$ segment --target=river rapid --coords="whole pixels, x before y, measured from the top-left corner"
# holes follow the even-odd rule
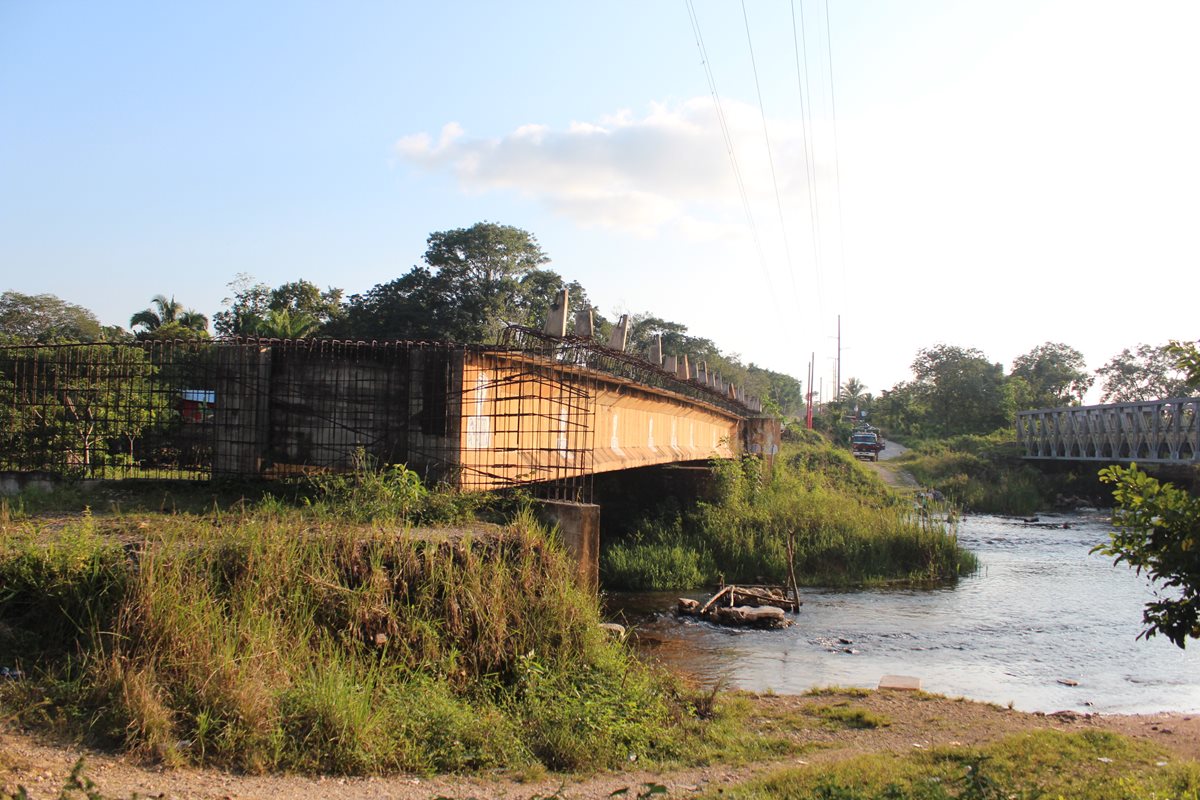
[[[803,608],[793,627],[779,632],[727,629],[672,614],[678,596],[705,599],[705,593],[616,593],[606,598],[611,617],[634,625],[644,651],[672,669],[708,684],[715,681],[746,690],[797,693],[819,686],[875,687],[883,675],[918,676],[926,691],[1013,706],[1023,711],[1129,713],[1164,711],[1200,712],[1200,641],[1183,651],[1161,636],[1140,640],[1142,605],[1155,595],[1147,579],[1089,550],[1107,539],[1110,528],[1108,515],[1096,512],[1040,516],[1037,523],[986,515],[968,516],[959,526],[960,543],[981,558],[980,572],[949,587],[934,589],[802,590]]]

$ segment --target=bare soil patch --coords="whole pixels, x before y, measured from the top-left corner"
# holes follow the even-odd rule
[[[206,769],[169,769],[12,729],[0,733],[0,787],[7,793],[24,784],[32,798],[55,798],[78,758],[86,758],[86,773],[106,797],[221,798],[392,798],[403,800],[446,798],[507,798],[524,800],[556,794],[564,798],[603,798],[627,786],[632,796],[641,785],[652,782],[667,786],[669,797],[688,797],[702,790],[740,782],[772,770],[801,763],[828,763],[868,753],[907,752],[927,747],[984,745],[1009,735],[1041,729],[1110,731],[1154,743],[1169,760],[1200,760],[1200,715],[1168,713],[1130,716],[1081,715],[1071,712],[1032,715],[994,705],[911,692],[889,691],[865,693],[833,690],[813,695],[749,695],[751,732],[786,736],[794,747],[792,755],[782,760],[744,765],[722,765],[658,772],[633,769],[587,776],[545,776],[528,781],[505,775],[475,777],[398,775],[366,778],[283,775],[251,776]],[[879,721],[877,727],[855,728],[827,718],[821,711],[832,706],[861,711]]]

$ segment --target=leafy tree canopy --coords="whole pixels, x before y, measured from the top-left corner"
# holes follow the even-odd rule
[[[945,435],[991,431],[1006,424],[1011,414],[1005,402],[1003,365],[991,363],[978,349],[941,344],[919,351],[912,365],[918,393],[923,395],[928,408],[926,422],[929,429]]]
[[[1028,387],[1028,393],[1018,400],[1017,409],[1058,407],[1082,402],[1082,398],[1096,379],[1085,370],[1086,362],[1082,353],[1073,347],[1060,343],[1046,342],[1014,360],[1010,377],[1023,379]]]
[[[1156,347],[1140,343],[1134,351],[1125,349],[1096,371],[1102,382],[1103,390],[1101,402],[1133,402],[1162,399],[1187,394],[1189,390],[1183,370],[1179,366],[1178,357],[1172,353],[1170,344]]]
[[[1096,551],[1113,557],[1117,563],[1124,562],[1158,583],[1167,593],[1146,604],[1143,610],[1144,638],[1161,633],[1180,648],[1184,648],[1188,639],[1200,638],[1200,499],[1168,483],[1163,483],[1141,471],[1135,463],[1127,468],[1117,465],[1101,470],[1101,479],[1114,486],[1114,530],[1108,544],[1097,546]],[[1200,388],[1200,354],[1195,343],[1174,341],[1157,351],[1170,359],[1170,367],[1182,374],[1182,390],[1168,393],[1176,396]]]
[[[5,291],[0,297],[0,338],[32,343],[45,343],[67,341],[92,342],[105,338],[104,331],[95,315],[84,307],[64,301],[53,294],[28,295],[13,291]]]
[[[1183,342],[1172,340],[1167,346],[1167,351],[1175,360],[1175,367],[1183,372],[1183,380],[1188,389],[1193,391],[1200,387],[1200,353],[1195,342]]]
[[[132,315],[130,321],[131,328],[141,328],[134,333],[140,339],[162,339],[208,337],[208,320],[205,315],[191,309],[185,309],[173,296],[169,298],[160,294],[151,299],[151,307],[138,312]]]
[[[1110,543],[1094,548],[1098,552],[1114,557],[1116,563],[1125,562],[1139,573],[1143,573],[1170,592],[1147,603],[1143,610],[1144,631],[1141,636],[1148,638],[1161,633],[1177,646],[1184,649],[1188,638],[1200,638],[1200,499],[1168,483],[1163,483],[1141,471],[1135,464],[1129,467],[1113,466],[1101,470],[1101,480],[1114,485],[1113,495],[1115,503],[1113,523],[1117,530],[1111,534]]]
[[[586,293],[578,283],[567,283],[557,272],[542,268],[550,260],[532,234],[514,227],[484,221],[469,228],[432,233],[428,239],[424,265],[416,266],[401,277],[348,299],[345,321],[334,328],[338,334],[362,338],[430,339],[474,343],[494,342],[507,323],[539,326],[557,292],[565,286],[571,289],[571,310],[588,308]]]
[[[342,299],[343,291],[333,287],[323,290],[307,280],[290,281],[272,289],[266,283],[254,282],[252,277],[243,273],[229,284],[234,296],[224,299],[225,308],[214,315],[214,328],[220,336],[262,336],[276,338],[300,338],[317,334],[325,326],[335,324],[343,315]]]

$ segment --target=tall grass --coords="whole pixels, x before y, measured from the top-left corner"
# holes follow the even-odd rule
[[[968,435],[917,443],[900,459],[903,467],[925,486],[935,488],[967,510],[983,513],[1028,515],[1053,506],[1058,495],[1082,495],[1096,502],[1105,500],[1109,493],[1098,483],[1095,466],[1076,465],[1077,472],[1047,472],[1023,461],[1019,447],[1010,431],[1000,431],[987,436]]]
[[[173,763],[210,764],[252,771],[284,769],[327,772],[450,771],[509,768],[593,769],[618,765],[632,753],[652,762],[676,747],[668,731],[682,711],[669,684],[600,632],[597,599],[575,586],[571,566],[526,513],[491,537],[452,536],[433,541],[274,510],[206,516],[118,517],[98,536],[91,518],[75,519],[54,535],[32,522],[9,533],[0,561],[0,663],[20,665],[33,678],[0,688],[0,702],[32,724],[54,720],[74,733]]]
[[[938,583],[976,570],[975,556],[959,547],[951,521],[917,513],[909,502],[896,497],[849,456],[823,444],[789,445],[769,471],[758,458],[714,462],[716,498],[673,516],[648,519],[632,538],[609,545],[602,557],[602,572],[607,586],[614,588],[688,588],[723,578],[731,582],[782,581],[787,575],[787,540],[794,534],[797,577],[805,585],[842,585],[887,582]]]

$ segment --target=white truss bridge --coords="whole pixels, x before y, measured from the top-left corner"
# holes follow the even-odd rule
[[[1024,458],[1031,459],[1178,464],[1200,463],[1200,398],[1174,398],[1153,401],[1034,410],[1019,413],[1016,422],[1018,440],[1024,449]]]

